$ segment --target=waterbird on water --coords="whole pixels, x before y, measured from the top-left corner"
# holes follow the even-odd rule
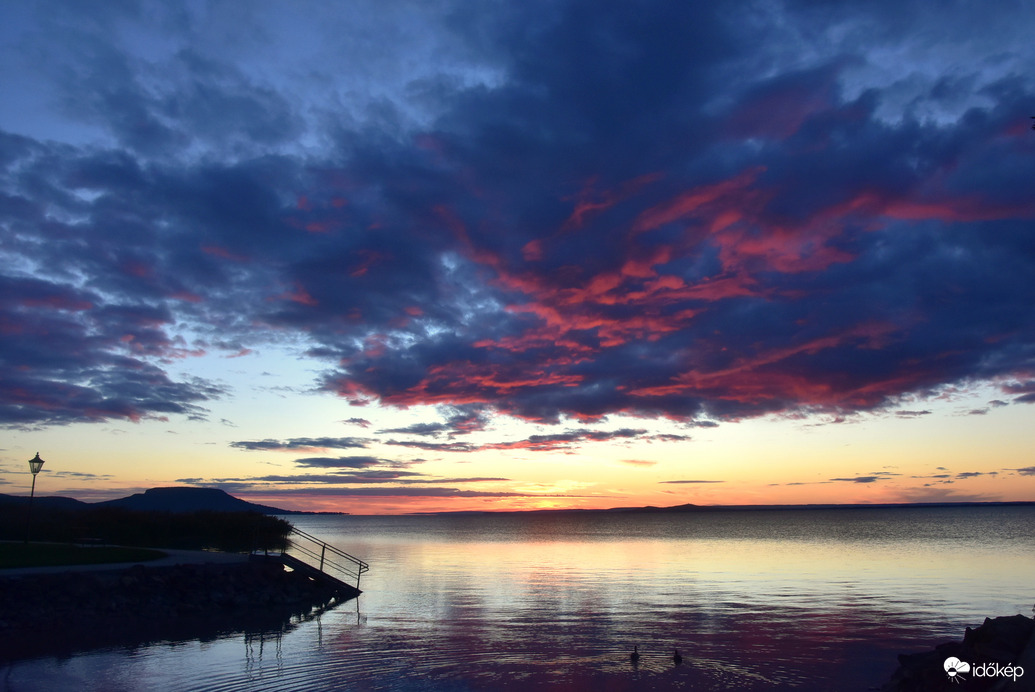
[[[638,645],[634,645],[634,650],[630,656],[630,660],[633,665],[637,665],[638,661],[639,661],[640,655],[638,652]]]
[[[678,650],[679,649],[674,649],[674,653],[672,659],[675,665],[679,665],[682,663],[683,659],[681,655]]]

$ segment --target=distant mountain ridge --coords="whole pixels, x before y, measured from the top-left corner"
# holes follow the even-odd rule
[[[65,497],[37,497],[33,502],[39,506],[54,509],[82,509],[102,507],[117,507],[127,509],[145,511],[183,512],[206,511],[229,512],[254,512],[270,515],[285,515],[312,514],[308,512],[294,511],[248,502],[232,496],[219,488],[202,488],[181,486],[153,488],[127,497],[95,503],[88,503]],[[29,499],[25,497],[0,494],[0,504],[24,503]]]

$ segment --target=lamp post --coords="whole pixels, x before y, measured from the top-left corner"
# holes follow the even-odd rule
[[[28,460],[30,471],[33,477],[27,516],[26,535],[25,544],[27,545],[30,537],[32,504],[33,504],[35,483],[37,474],[39,473],[45,461],[41,459],[37,451],[35,458]]]

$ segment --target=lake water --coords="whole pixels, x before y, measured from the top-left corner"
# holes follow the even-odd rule
[[[896,654],[925,650],[942,641],[961,638],[965,627],[978,625],[988,616],[1031,614],[1035,594],[1035,508],[1028,507],[733,511],[683,514],[563,515],[521,514],[401,517],[319,516],[289,517],[299,528],[371,563],[359,598],[277,632],[237,634],[213,640],[168,643],[17,662],[0,668],[3,690],[219,690],[649,690],[868,690],[885,682],[897,665]],[[636,644],[642,656],[634,667],[628,656]],[[674,647],[684,656],[680,666],[671,661]]]

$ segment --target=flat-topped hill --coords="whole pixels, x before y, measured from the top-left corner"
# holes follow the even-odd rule
[[[39,508],[70,510],[93,508],[112,507],[142,511],[183,512],[209,511],[224,512],[254,512],[270,515],[290,515],[306,513],[253,503],[237,498],[218,488],[203,488],[182,486],[153,488],[123,498],[93,503],[89,503],[66,497],[36,497],[33,504]],[[0,506],[27,503],[28,497],[0,494]]]

